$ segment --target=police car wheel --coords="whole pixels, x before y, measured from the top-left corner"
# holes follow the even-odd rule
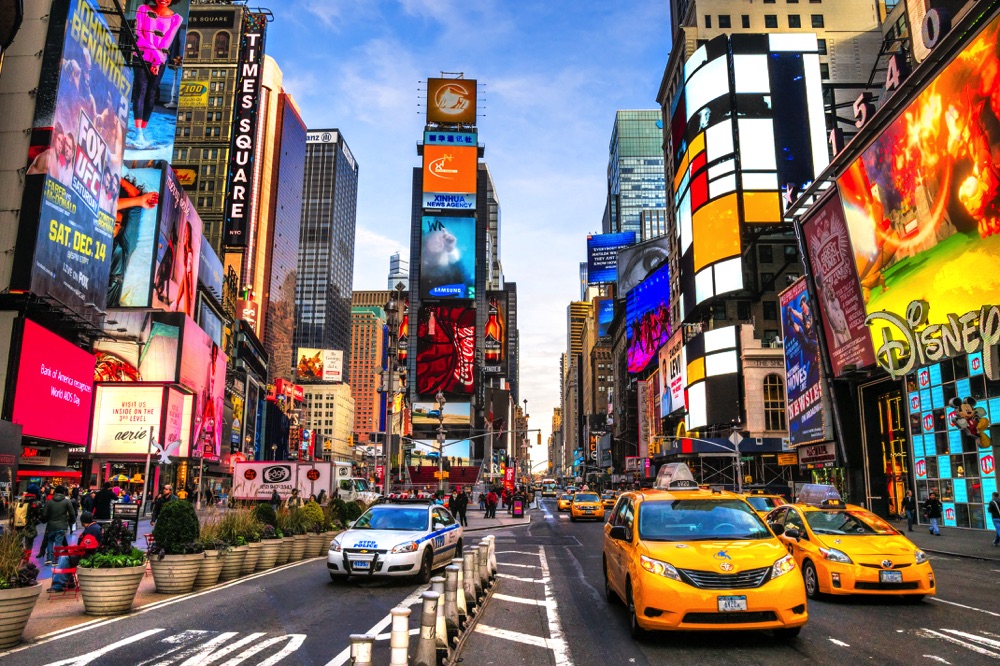
[[[455,558],[461,558],[463,555],[463,540],[459,539],[456,546]]]
[[[425,550],[417,577],[418,583],[425,584],[429,583],[432,575],[433,559],[432,552],[428,549]]]
[[[330,573],[331,582],[339,584],[347,582],[350,576],[344,575],[339,575]]]
[[[626,586],[626,604],[628,609],[629,621],[629,628],[630,634],[633,639],[640,640],[645,639],[648,635],[647,631],[639,625],[638,619],[633,596],[631,581],[627,579]]]
[[[802,564],[802,573],[806,592],[808,599],[817,599],[821,596],[817,572],[815,566],[812,562],[807,560]]]
[[[795,627],[793,628],[789,628],[777,629],[773,631],[774,637],[780,641],[789,641],[795,639],[799,634],[801,630],[801,627]]]

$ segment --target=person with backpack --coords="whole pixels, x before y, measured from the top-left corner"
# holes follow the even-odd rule
[[[46,536],[45,564],[51,566],[55,562],[53,548],[58,545],[66,545],[66,533],[71,525],[76,523],[76,513],[70,500],[67,496],[67,491],[65,487],[60,485],[55,487],[52,499],[45,503],[43,519],[46,524]]]
[[[37,525],[42,522],[43,506],[40,500],[40,488],[34,484],[30,484],[14,506],[14,526],[22,535],[25,550],[32,550],[34,541],[37,536]]]

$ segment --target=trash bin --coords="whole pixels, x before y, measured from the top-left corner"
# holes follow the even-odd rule
[[[521,495],[515,495],[513,499],[512,512],[512,516],[515,518],[520,518],[524,516],[525,504],[525,498]]]

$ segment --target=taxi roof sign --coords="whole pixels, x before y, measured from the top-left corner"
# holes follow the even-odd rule
[[[820,507],[844,506],[844,504],[841,496],[838,490],[832,485],[820,484],[804,484],[801,489],[798,496],[798,502],[804,504]]]
[[[677,462],[665,464],[659,470],[653,487],[658,490],[679,489],[696,489],[699,487],[693,476],[692,472],[686,464]]]

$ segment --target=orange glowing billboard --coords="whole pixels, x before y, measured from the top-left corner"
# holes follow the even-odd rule
[[[452,79],[432,78],[427,81],[427,122],[452,124],[475,125],[476,121],[477,81],[473,79]]]
[[[476,190],[478,152],[476,147],[466,147],[425,145],[423,149],[423,193],[460,194],[474,194]]]

